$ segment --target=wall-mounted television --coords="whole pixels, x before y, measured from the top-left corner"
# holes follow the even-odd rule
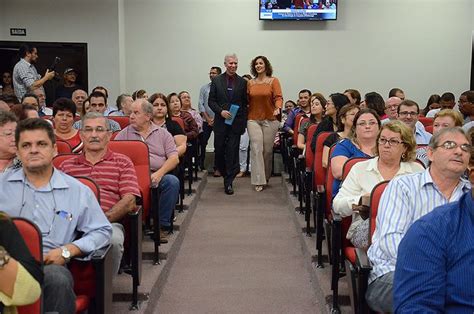
[[[259,0],[259,16],[260,20],[316,20],[320,21],[327,20],[337,20],[337,0]]]

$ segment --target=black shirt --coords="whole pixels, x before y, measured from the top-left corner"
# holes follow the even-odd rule
[[[181,135],[186,135],[184,131],[179,124],[171,119],[167,119],[166,118],[165,123],[162,127],[164,127],[172,136]]]

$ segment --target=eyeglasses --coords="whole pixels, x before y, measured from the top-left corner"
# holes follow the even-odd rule
[[[378,142],[381,145],[385,145],[387,142],[391,148],[393,146],[398,146],[400,144],[404,143],[404,142],[393,139],[380,138],[379,137]]]
[[[414,112],[402,111],[404,112],[400,112],[399,115],[400,116],[417,116],[418,114],[418,112]]]
[[[90,127],[86,127],[82,129],[82,131],[83,133],[90,134],[94,132],[95,131],[97,133],[104,133],[110,131],[106,128],[100,127],[94,128]]]
[[[359,122],[355,125],[359,126],[364,127],[368,125],[369,126],[373,126],[379,124],[375,121],[371,121],[367,122],[365,121],[361,121],[363,122]]]
[[[434,147],[437,148],[442,147],[447,150],[452,150],[458,148],[456,147],[460,147],[462,151],[469,153],[471,153],[472,147],[472,145],[468,144],[462,144],[460,145],[453,141],[448,141],[450,140],[446,141],[442,144]]]

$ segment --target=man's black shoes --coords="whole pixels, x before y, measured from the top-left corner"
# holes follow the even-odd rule
[[[232,185],[229,185],[225,187],[225,193],[228,195],[233,195],[234,193],[234,189],[233,191]]]

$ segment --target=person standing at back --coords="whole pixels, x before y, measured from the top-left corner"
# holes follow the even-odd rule
[[[274,140],[279,127],[278,115],[282,106],[283,100],[281,88],[278,78],[272,77],[273,69],[268,59],[264,56],[256,56],[251,63],[251,72],[254,77],[247,84],[247,91],[249,102],[248,120],[247,125],[250,141],[251,148],[250,158],[252,166],[251,177],[251,184],[255,186],[256,191],[262,191],[271,175],[272,167],[272,156]]]
[[[247,83],[243,78],[236,74],[238,66],[238,57],[234,54],[225,55],[224,62],[226,72],[214,78],[211,84],[209,96],[209,106],[215,113],[214,127],[215,139],[214,143],[216,163],[218,169],[224,178],[225,194],[232,195],[234,192],[232,184],[235,177],[239,170],[239,147],[240,137],[245,131],[247,116]],[[237,109],[233,116],[231,113],[232,108]]]

